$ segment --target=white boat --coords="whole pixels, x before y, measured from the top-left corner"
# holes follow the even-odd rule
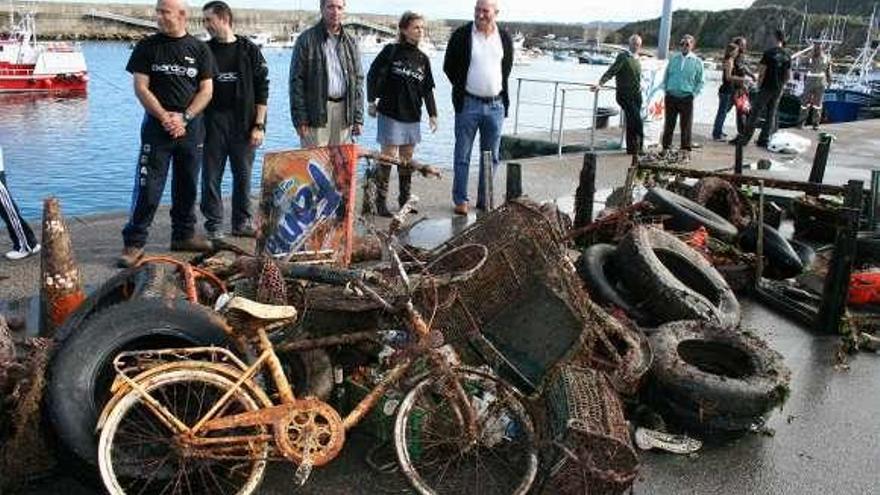
[[[267,32],[259,32],[248,35],[247,38],[259,47],[262,48],[269,43],[273,41],[272,34]]]
[[[295,45],[299,35],[296,31],[292,33],[289,33],[287,40],[277,40],[271,37],[269,39],[262,47],[268,49],[292,49]]]
[[[358,38],[357,43],[361,54],[378,54],[383,49],[385,45],[393,40],[389,38],[385,38],[375,35],[363,35]]]

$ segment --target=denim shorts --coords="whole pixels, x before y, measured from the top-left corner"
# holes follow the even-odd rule
[[[418,144],[421,140],[420,130],[421,122],[404,122],[398,121],[379,112],[378,119],[377,142],[381,145],[390,145],[394,146]]]

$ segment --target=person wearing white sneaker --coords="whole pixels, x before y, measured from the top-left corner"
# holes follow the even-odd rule
[[[17,260],[25,258],[40,251],[41,247],[37,241],[31,228],[21,216],[20,211],[13,199],[7,187],[4,166],[2,147],[0,147],[0,217],[5,223],[14,249],[4,254],[8,260]]]

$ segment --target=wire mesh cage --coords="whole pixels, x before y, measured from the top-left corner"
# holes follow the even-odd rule
[[[602,372],[571,365],[563,365],[556,368],[549,378],[543,395],[545,410],[544,434],[551,446],[550,455],[542,456],[542,479],[539,485],[541,494],[621,494],[631,486],[637,473],[639,462],[631,441],[621,402],[610,382]]]
[[[443,333],[444,339],[465,356],[474,356],[488,363],[505,378],[531,394],[539,391],[548,371],[556,364],[580,356],[581,360],[588,361],[593,344],[608,316],[589,300],[567,255],[564,227],[554,208],[546,208],[524,198],[505,203],[435,250],[436,256],[462,245],[479,244],[487,248],[488,256],[482,268],[467,280],[455,284],[454,291],[433,314],[432,326]]]

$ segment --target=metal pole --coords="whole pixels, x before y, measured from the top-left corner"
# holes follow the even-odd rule
[[[551,114],[550,137],[551,143],[553,136],[552,136],[554,129],[555,122],[556,106],[558,93],[558,89],[559,83],[555,81],[554,86],[554,90],[553,105]]]
[[[558,136],[558,145],[557,154],[561,157],[563,147],[564,129],[564,119],[566,96],[566,90],[564,87],[562,90],[562,98],[560,110],[560,122]]]
[[[522,78],[517,78],[517,92],[516,96],[515,117],[513,134],[516,135],[518,131],[519,112],[520,106],[520,96],[521,92]]]
[[[490,150],[482,150],[482,156],[484,183],[484,198],[486,211],[490,211],[494,208],[493,196],[494,192],[492,183],[494,174],[493,167],[493,152]]]
[[[597,90],[594,94],[593,108],[592,119],[592,124],[590,134],[590,149],[595,151],[595,131],[597,123],[597,118],[596,111],[598,104],[598,95],[599,91]]]
[[[880,206],[880,198],[877,197],[880,195],[880,170],[872,170],[871,175],[870,204],[869,206],[870,210],[868,213],[868,228],[872,231],[876,230],[877,212],[878,206]]]
[[[763,265],[764,261],[763,257],[764,249],[764,181],[759,179],[759,195],[757,229],[756,270],[756,286],[760,286],[763,275]]]
[[[664,0],[660,27],[658,35],[658,59],[663,60],[667,58],[668,54],[669,43],[671,36],[672,12],[672,0]]]

